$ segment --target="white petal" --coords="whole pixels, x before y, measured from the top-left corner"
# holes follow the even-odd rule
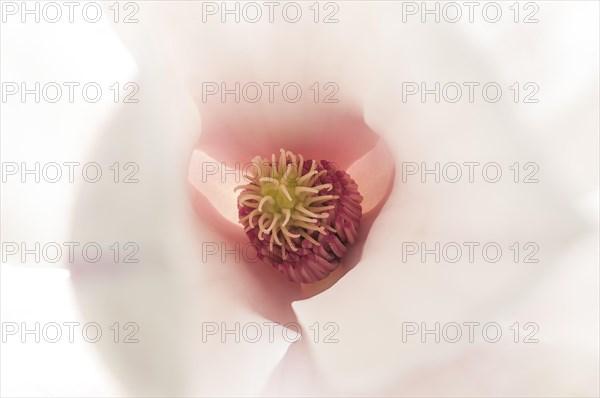
[[[280,339],[272,344],[262,339],[259,344],[227,342],[215,338],[203,343],[203,324],[214,323],[230,328],[237,322],[264,322],[264,317],[260,316],[231,290],[222,287],[236,282],[227,278],[237,269],[221,261],[221,256],[206,256],[206,245],[216,241],[210,232],[197,224],[188,191],[187,173],[189,160],[200,130],[198,115],[185,90],[181,90],[176,81],[163,79],[170,71],[164,64],[154,62],[143,66],[138,81],[141,89],[139,104],[125,104],[102,133],[92,155],[103,162],[127,161],[139,164],[138,183],[116,184],[110,180],[104,180],[81,191],[73,224],[72,240],[80,242],[94,241],[106,248],[117,242],[122,249],[125,242],[133,242],[139,249],[134,256],[138,263],[115,263],[110,252],[97,263],[88,263],[79,257],[71,268],[78,298],[85,318],[104,324],[111,322],[136,322],[139,326],[139,343],[126,345],[99,344],[102,354],[123,383],[136,394],[163,394],[168,395],[258,392],[290,343]]]
[[[426,344],[413,340],[402,343],[402,322],[488,322],[502,319],[504,330],[515,321],[541,321],[537,308],[518,315],[514,308],[528,291],[554,267],[560,266],[556,259],[569,244],[587,231],[589,220],[573,209],[573,196],[562,193],[562,180],[551,173],[560,165],[546,155],[551,148],[538,139],[533,147],[523,147],[519,142],[529,138],[526,115],[513,115],[509,106],[478,104],[403,104],[400,94],[401,82],[433,76],[440,81],[453,81],[469,70],[471,79],[481,81],[501,79],[495,71],[472,65],[480,56],[460,37],[444,37],[444,52],[414,52],[419,48],[435,48],[440,36],[421,37],[419,41],[404,41],[399,34],[393,50],[408,57],[390,59],[389,72],[366,107],[367,122],[389,142],[399,167],[394,190],[370,232],[360,263],[331,289],[318,296],[293,304],[303,324],[335,322],[339,328],[337,344],[311,343],[317,367],[340,393],[370,394],[382,385],[400,385],[391,393],[434,395],[443,390],[444,394],[497,393],[492,380],[484,379],[482,389],[462,390],[460,382],[446,379],[442,372],[429,371],[465,354],[469,344]],[[514,161],[538,161],[540,184],[513,184],[508,176],[496,185],[479,180],[475,183],[451,183],[444,182],[423,184],[419,175],[402,181],[402,162],[426,162],[430,168],[436,162],[497,161],[506,169]],[[506,250],[500,262],[491,265],[480,259],[473,264],[453,264],[443,260],[438,265],[430,258],[425,264],[413,256],[403,262],[401,251],[403,242],[427,242],[430,247],[436,242],[498,242]],[[527,381],[530,385],[512,390],[570,394],[573,387],[571,383],[544,385],[543,368],[556,373],[564,369],[559,352],[539,353],[547,360],[533,365],[543,373]],[[514,241],[537,243],[540,248],[540,264],[515,263],[508,248]],[[508,345],[507,355],[515,376],[528,368],[525,359],[536,355],[525,348]],[[587,256],[569,265],[590,278],[595,278],[590,267],[594,259]],[[573,383],[592,393],[594,379],[591,372]],[[592,181],[598,169],[582,165],[569,176],[584,175]],[[568,138],[569,134],[559,125],[547,126],[546,134]],[[592,148],[592,124],[586,124],[584,141]],[[472,367],[451,373],[462,380],[473,373]],[[448,59],[448,54],[467,54],[448,62],[441,69],[438,63]],[[551,312],[543,317],[559,324],[563,318]],[[569,124],[577,123],[569,114],[557,113]],[[583,346],[595,347],[596,343],[586,334]],[[595,112],[586,107],[585,120],[591,121]],[[566,335],[571,341],[579,339],[572,328]],[[535,59],[539,71],[547,60],[541,57]],[[414,369],[421,369],[427,377],[418,379]],[[558,350],[578,356],[562,344]],[[549,301],[555,293],[549,290],[542,301]],[[594,23],[584,26],[591,38]],[[497,357],[501,348],[487,348]],[[407,68],[401,77],[391,72]],[[389,13],[391,21],[401,17],[396,13]],[[497,57],[510,57],[510,53],[499,52]],[[488,44],[486,51],[497,48]],[[561,81],[567,85],[569,75]],[[547,96],[556,99],[555,92]]]

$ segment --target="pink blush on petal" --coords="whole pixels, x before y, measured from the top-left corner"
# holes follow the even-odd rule
[[[306,158],[329,160],[342,170],[346,170],[358,185],[358,190],[364,198],[361,226],[355,242],[346,252],[339,267],[321,282],[303,286],[301,296],[309,297],[330,287],[349,270],[358,264],[369,230],[391,191],[395,174],[395,163],[385,142],[365,123],[362,113],[355,110],[344,109],[339,106],[308,105],[300,112],[294,108],[273,109],[273,113],[249,112],[252,108],[245,105],[235,104],[202,110],[202,134],[190,159],[188,178],[190,186],[191,200],[200,224],[209,227],[225,241],[247,244],[248,240],[242,226],[238,223],[237,196],[232,188],[245,182],[242,178],[244,166],[256,155],[266,156],[278,152],[280,148],[303,154]],[[218,169],[215,175],[202,174],[203,162],[212,162]],[[234,268],[245,268],[251,272],[258,267],[257,263],[248,263],[246,268],[242,263]]]

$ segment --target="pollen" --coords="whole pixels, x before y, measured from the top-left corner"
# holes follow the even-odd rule
[[[246,176],[247,183],[234,188],[240,192],[238,198],[239,220],[261,260],[287,276],[289,280],[299,283],[309,283],[323,279],[339,266],[341,260],[348,248],[356,241],[362,213],[361,203],[363,199],[358,192],[358,186],[346,172],[337,169],[335,164],[327,161],[305,160],[303,156],[281,149],[278,157],[274,153],[269,160],[258,156],[254,158]]]

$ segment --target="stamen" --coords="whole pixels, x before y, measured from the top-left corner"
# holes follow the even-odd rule
[[[282,179],[284,182],[288,181],[288,178],[290,173],[292,169],[292,165],[290,164],[288,164],[286,170]]]
[[[270,226],[264,231],[266,233],[264,234],[269,234],[271,231],[275,226],[277,222],[281,217],[281,215],[280,214],[276,214],[273,219]],[[273,235],[275,235],[274,233]]]
[[[325,225],[324,227],[331,232],[336,233],[337,233],[337,230],[334,228],[328,225]]]
[[[275,154],[272,154],[271,161],[271,172],[270,176],[273,177],[275,177],[275,174],[276,168],[272,166],[276,165],[275,160]]]
[[[293,213],[291,217],[292,219],[306,222],[311,223],[317,223],[317,220],[305,217],[297,213]]]
[[[298,156],[300,160],[298,168],[299,173],[299,177],[301,177],[302,169],[303,171],[304,159],[303,157],[300,153]]]
[[[245,185],[240,185],[235,187],[234,190],[234,191],[241,190],[250,190],[259,192],[261,191],[260,187],[252,184],[247,184]]]
[[[291,203],[293,200],[285,185],[280,185],[280,190],[286,197]]]
[[[291,212],[290,209],[283,209],[283,212],[285,216],[285,218],[282,225],[282,228],[287,225],[288,221],[289,221],[291,216]]]
[[[308,224],[302,221],[298,221],[296,224],[297,226],[313,231],[319,231],[321,234],[325,234],[325,231],[323,227],[318,227],[312,224]]]
[[[314,194],[318,193],[318,190],[314,188],[310,187],[296,187],[295,190],[295,194],[298,195],[303,192],[316,193]]]
[[[333,187],[332,184],[324,184],[320,185],[313,188],[316,189],[318,191],[325,189],[327,189],[327,191],[331,191]]]
[[[279,180],[276,179],[271,177],[263,177],[258,180],[261,182],[270,182],[276,185],[276,187],[278,187],[280,183]],[[260,187],[259,190],[260,192]]]
[[[309,241],[313,244],[317,246],[321,246],[320,245],[314,238],[313,239],[310,235],[303,231],[300,231],[300,235]]]
[[[292,250],[292,251],[297,252],[298,250],[299,249],[295,246],[290,237],[288,234],[284,234],[284,236],[288,244]]]
[[[327,214],[323,215],[324,214],[319,214],[313,213],[313,212],[308,210],[303,207],[302,203],[300,203],[294,208],[301,212],[314,218],[327,218],[328,216]]]
[[[333,205],[329,205],[331,206],[315,207],[309,206],[308,210],[312,211],[313,212],[320,212],[329,210],[334,209],[337,207]]]
[[[305,204],[310,204],[316,202],[339,199],[338,198],[340,197],[337,195],[327,195],[323,196],[320,196],[309,198],[304,201]]]
[[[251,194],[243,194],[241,195],[240,195],[238,203],[242,205],[244,204],[244,202],[251,200],[255,200],[258,202],[263,198],[259,195]]]
[[[297,251],[298,249],[292,240],[292,238],[299,238],[301,234],[293,234],[284,227],[280,229],[283,233],[283,236],[290,247],[293,251]]]
[[[262,214],[259,219],[258,224],[259,227],[262,233],[263,231],[263,234],[266,229],[266,222],[267,222],[271,219],[268,214]]]
[[[240,219],[241,222],[248,220],[251,227],[254,228],[253,221],[253,217],[255,216],[259,213],[259,209],[255,209],[252,211],[247,215]]]
[[[291,238],[296,238],[300,237],[303,231],[299,231],[301,232],[298,234],[292,234],[286,227],[282,226],[281,229],[284,235],[284,236],[288,236]]]
[[[272,236],[273,236],[276,243],[280,246],[282,246],[282,243],[279,238],[277,233],[276,232],[278,231],[274,231],[272,234]]]
[[[273,198],[270,196],[266,196],[260,200],[258,207],[258,211],[260,212],[264,211],[262,209],[265,203],[268,201],[272,203],[274,203],[275,202]]]
[[[316,174],[319,174],[314,170],[310,170],[310,171],[299,179],[297,183],[299,184],[299,185],[304,183],[311,177]]]
[[[295,154],[287,150],[286,155],[290,157],[293,165],[294,165],[294,168],[296,168],[296,163],[297,165],[296,159],[297,161]]]

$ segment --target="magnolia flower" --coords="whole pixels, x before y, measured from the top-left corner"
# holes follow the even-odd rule
[[[202,5],[190,2],[180,7],[145,2],[139,27],[114,27],[138,65],[140,104],[122,106],[94,145],[92,159],[129,159],[140,163],[140,183],[125,188],[106,182],[88,186],[78,195],[72,235],[77,241],[138,242],[139,264],[77,263],[70,269],[83,315],[89,319],[139,323],[140,343],[126,346],[102,342],[98,349],[119,380],[136,395],[516,395],[597,394],[597,302],[596,242],[587,235],[597,219],[581,199],[597,193],[597,148],[586,144],[595,140],[597,88],[574,97],[560,94],[575,72],[597,80],[597,59],[590,64],[584,51],[569,53],[571,43],[546,42],[557,26],[569,26],[590,13],[586,6],[565,13],[558,5],[547,5],[548,25],[531,34],[528,27],[499,25],[488,37],[489,25],[401,25],[401,9],[392,3],[343,3],[339,24],[321,25],[306,20],[298,24],[202,24]],[[364,200],[356,242],[341,259],[341,265],[319,282],[303,284],[326,275],[277,273],[267,266],[239,258],[240,245],[248,242],[243,195],[238,202],[235,178],[206,177],[206,163],[230,172],[257,156],[267,157],[282,148],[307,159],[329,160],[351,177]],[[437,81],[510,81],[537,78],[548,99],[528,108],[502,103],[407,103],[402,98],[403,82],[433,79]],[[534,322],[540,327],[539,343],[529,346],[504,340],[499,345],[461,340],[456,344],[423,344],[419,338],[404,340],[406,325],[501,322],[505,330],[515,322]],[[523,264],[506,253],[495,262],[423,262],[400,249],[403,242],[474,242],[496,242],[506,250],[515,242],[536,242],[540,255],[539,263]],[[423,183],[421,178],[407,179],[407,166],[438,163],[495,162],[505,171],[515,162],[538,162],[540,184],[519,184],[506,177],[497,184],[485,182]],[[266,100],[252,103],[203,98],[207,82],[295,82],[306,90],[316,82],[335,82],[339,86],[338,103],[324,103],[307,97],[297,102]],[[211,332],[239,324],[268,325],[304,337],[293,343],[285,334],[251,343],[209,338]],[[581,37],[590,39],[589,48],[597,48],[597,20],[587,20]],[[208,241],[235,253],[231,256],[207,256],[203,249]],[[324,324],[333,325],[336,343],[324,345]],[[581,125],[575,138],[565,133],[576,118]],[[557,159],[554,150],[565,147],[577,149]],[[575,97],[591,108],[570,107]],[[291,162],[286,156],[278,172]],[[242,226],[237,205],[242,205]]]
[[[259,120],[243,117],[245,110],[235,105],[223,106],[222,116],[212,108],[205,119],[207,123],[190,163],[190,182],[196,192],[194,204],[201,220],[214,225],[227,240],[228,232],[233,243],[247,242],[242,230],[231,225],[241,222],[260,259],[264,258],[286,274],[289,279],[296,282],[312,282],[323,279],[336,269],[340,259],[344,256],[343,269],[350,269],[356,264],[369,229],[389,193],[393,182],[394,164],[386,146],[352,109],[344,109],[337,105],[326,104],[318,106],[309,102],[291,104],[287,110],[276,104],[262,105],[262,114]],[[225,178],[229,161],[231,170],[248,158],[253,148],[273,148],[277,145],[296,148],[304,179],[293,174],[304,187],[299,190],[309,193],[301,213],[278,214],[283,223],[287,218],[300,217],[300,225],[304,230],[292,230],[288,240],[280,253],[273,251],[277,236],[271,233],[264,249],[258,244],[264,239],[259,225],[267,221],[263,218],[251,222],[269,203],[255,197],[248,205],[246,200],[253,198],[252,185],[241,184],[244,189],[238,200],[234,191],[244,180],[234,173],[237,178]],[[250,171],[254,176],[254,188],[260,183],[274,184],[266,175],[281,174],[280,179],[292,179],[285,176],[284,163],[291,162],[296,155],[290,152],[279,160],[279,171],[273,171],[261,160],[255,160],[253,167],[261,167],[260,171]],[[313,211],[329,211],[327,227],[312,226],[307,224]],[[216,140],[231,143],[212,157],[206,153],[217,147]],[[222,166],[220,172],[207,175],[207,164]],[[292,238],[306,252],[303,258],[298,257]],[[340,270],[325,282],[331,284],[344,270]],[[334,250],[329,242],[341,245],[343,240],[344,246]],[[332,190],[331,195],[315,195],[322,191]],[[380,168],[379,173],[373,173],[376,160]],[[246,256],[246,262],[251,264],[255,256]],[[306,264],[295,270],[291,263]],[[227,153],[237,153],[235,163]],[[244,143],[247,139],[254,141],[251,148]],[[256,112],[255,107],[248,107],[247,112]],[[290,255],[290,262],[285,251],[285,245]],[[239,121],[230,121],[235,114]],[[222,127],[223,120],[227,120],[227,127]],[[319,201],[320,206],[308,206]],[[323,215],[316,215],[315,219],[323,219]],[[323,159],[313,163],[309,159]],[[343,213],[337,214],[338,205]],[[211,122],[217,113],[216,122]],[[241,206],[238,213],[236,203]]]

